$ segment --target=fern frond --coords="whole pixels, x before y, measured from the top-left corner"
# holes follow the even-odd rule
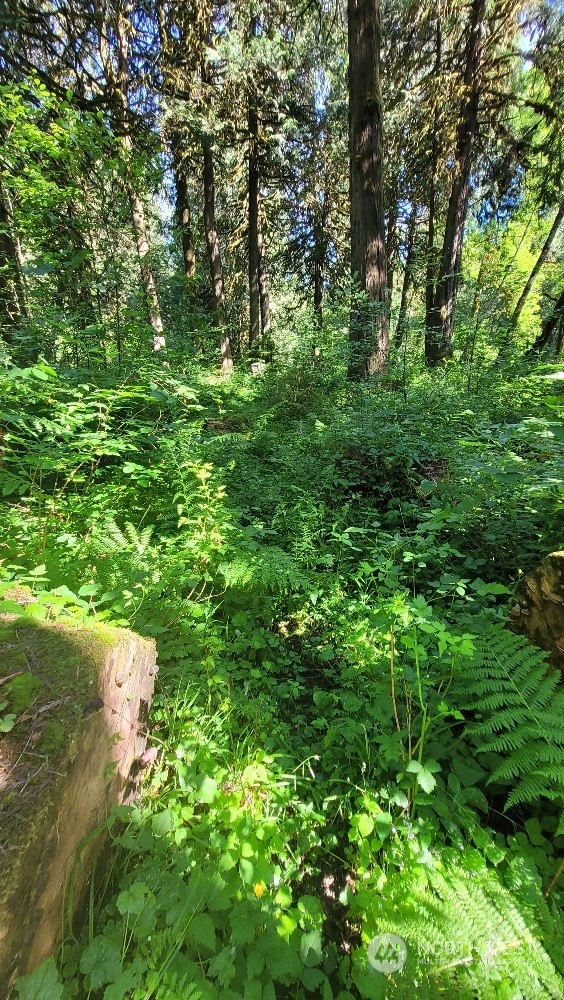
[[[500,982],[507,983],[507,995],[525,1000],[564,1000],[564,982],[543,944],[545,936],[556,941],[560,932],[558,917],[553,915],[542,896],[541,885],[524,863],[512,871],[510,889],[502,884],[497,873],[485,867],[480,873],[450,863],[421,873],[396,872],[389,880],[383,894],[376,896],[365,933],[375,934],[387,931],[399,935],[407,943],[408,957],[402,972],[391,976],[387,996],[392,1000],[407,996],[496,998]]]
[[[238,587],[242,588],[259,589],[272,594],[279,594],[302,590],[308,583],[307,577],[301,572],[293,558],[277,546],[263,546],[254,554],[243,553],[227,562],[220,565],[219,569],[228,588]]]
[[[140,532],[132,523],[128,521],[125,524],[125,535],[129,544],[137,550],[140,554],[144,554],[149,546],[153,530],[153,525],[148,525]]]
[[[497,762],[487,782],[516,782],[507,800],[505,808],[542,798],[553,799],[564,793],[564,696],[559,672],[551,668],[547,661],[547,654],[523,638],[495,624],[476,640],[476,650],[473,660],[466,665],[454,685],[465,710],[475,717],[465,725],[465,736],[471,740],[480,754],[491,753],[505,756],[504,760]]]

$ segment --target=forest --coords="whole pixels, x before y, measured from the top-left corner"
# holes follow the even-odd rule
[[[36,599],[23,610],[34,621],[106,622],[156,639],[160,670],[147,730],[149,750],[139,803],[112,810],[106,824],[107,847],[92,877],[85,921],[65,919],[61,951],[15,983],[12,1000],[426,1000],[535,1000],[564,997],[564,684],[545,652],[505,626],[520,610],[514,589],[548,554],[564,547],[564,7],[561,0],[69,0],[0,0],[0,612],[13,610],[13,587],[30,587]],[[0,739],[17,729],[29,706],[0,686]]]

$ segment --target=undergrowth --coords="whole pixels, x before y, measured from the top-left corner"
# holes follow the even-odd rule
[[[2,372],[2,593],[23,582],[36,592],[25,615],[95,617],[156,637],[161,668],[148,736],[157,758],[150,764],[140,805],[116,810],[107,821],[113,849],[94,874],[86,926],[67,926],[61,954],[17,982],[19,1000],[77,997],[95,1000],[251,1000],[406,997],[538,998],[564,996],[563,908],[564,774],[560,681],[539,651],[504,630],[505,605],[517,577],[560,543],[564,433],[560,400],[535,376],[482,373],[479,387],[470,392],[455,368],[431,379],[417,373],[399,388],[347,386],[337,364],[271,365],[264,376],[222,382],[199,371],[148,367],[129,377],[60,374],[45,364]],[[408,947],[404,966],[387,974],[370,965],[368,944],[380,933],[397,933]],[[17,705],[0,704],[0,726],[18,726]],[[5,597],[0,611],[16,607]]]

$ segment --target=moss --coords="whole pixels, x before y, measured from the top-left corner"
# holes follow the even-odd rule
[[[5,685],[4,689],[7,696],[10,710],[18,715],[31,706],[38,692],[43,686],[40,680],[31,673],[23,673],[14,678]]]
[[[59,752],[63,746],[65,741],[65,730],[62,724],[56,721],[51,721],[46,724],[42,731],[39,746],[42,751],[48,755]]]
[[[18,675],[0,687],[3,697],[10,705],[9,712],[16,712],[16,722],[11,732],[0,736],[0,841],[6,848],[3,858],[4,877],[0,882],[0,912],[17,880],[21,857],[26,857],[26,867],[34,865],[34,843],[40,851],[38,833],[58,794],[57,790],[74,759],[78,748],[78,736],[89,706],[98,693],[97,678],[110,650],[124,632],[95,622],[86,626],[70,622],[39,623],[24,615],[15,619],[12,615],[0,619],[0,679]]]

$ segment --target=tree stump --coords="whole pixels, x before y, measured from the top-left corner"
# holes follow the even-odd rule
[[[517,587],[515,603],[509,612],[509,626],[513,632],[525,635],[533,643],[549,652],[551,662],[564,674],[564,551],[557,551],[545,557],[536,569],[524,577]]]
[[[30,618],[9,615],[0,620],[0,734],[0,790],[0,997],[7,996],[16,977],[32,970],[59,947],[63,923],[63,906],[72,913],[79,905],[103,838],[97,837],[77,861],[80,842],[103,823],[112,804],[129,802],[136,793],[140,759],[146,744],[145,726],[157,669],[154,643],[127,631],[96,624],[85,626],[59,623],[35,623]],[[68,897],[70,872],[73,882],[72,898]]]

